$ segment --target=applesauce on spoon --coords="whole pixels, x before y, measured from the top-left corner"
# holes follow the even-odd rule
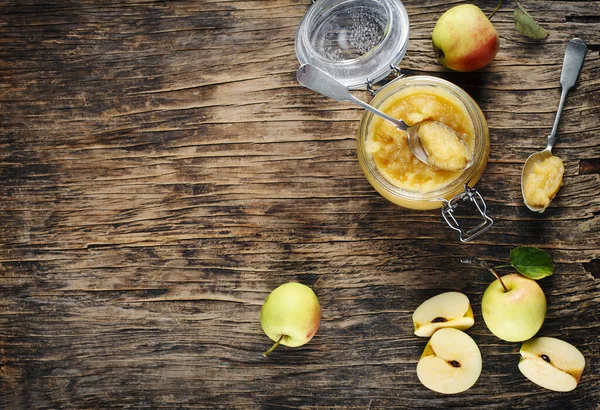
[[[467,168],[472,162],[472,154],[470,149],[466,143],[458,137],[456,133],[440,122],[430,121],[426,121],[421,124],[417,132],[422,148],[426,152],[428,163],[438,169],[450,171],[457,171]]]
[[[553,155],[550,155],[537,161],[533,161],[524,179],[523,190],[523,194],[526,204],[530,207],[542,211],[546,209],[557,193],[562,184],[564,169],[563,161],[558,157]]]

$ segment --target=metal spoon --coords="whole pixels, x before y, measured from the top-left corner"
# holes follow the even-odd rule
[[[451,171],[457,171],[457,169],[444,168],[435,165],[428,161],[428,157],[427,153],[421,144],[418,134],[418,130],[420,126],[427,122],[434,122],[449,130],[450,134],[454,136],[469,149],[464,140],[451,128],[437,121],[427,120],[418,123],[412,126],[408,126],[403,120],[398,120],[386,114],[352,95],[347,87],[325,72],[309,64],[305,64],[300,67],[297,72],[297,80],[306,87],[318,93],[338,101],[348,101],[356,104],[376,115],[381,117],[393,124],[398,129],[406,132],[408,136],[409,147],[414,156],[422,162],[436,169],[443,169]],[[465,169],[472,165],[472,160],[466,164]]]
[[[543,212],[546,208],[533,206],[527,203],[524,192],[524,188],[526,179],[532,171],[534,164],[547,158],[552,155],[552,148],[556,141],[556,133],[563,108],[568,92],[574,85],[583,64],[587,49],[585,42],[577,37],[568,42],[564,58],[560,81],[562,90],[559,104],[552,130],[548,138],[547,146],[543,151],[530,155],[526,161],[523,168],[521,182],[522,193],[525,205],[532,211]]]

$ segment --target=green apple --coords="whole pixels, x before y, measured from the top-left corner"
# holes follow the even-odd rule
[[[263,304],[260,317],[262,327],[267,336],[276,343],[265,353],[265,357],[280,344],[290,347],[296,347],[306,344],[314,335],[319,327],[321,310],[319,302],[313,290],[307,286],[296,282],[291,282],[279,286],[268,295]]]
[[[531,381],[544,388],[555,391],[564,392],[573,390],[577,385],[585,366],[585,361],[584,357],[578,349],[572,345],[564,341],[550,337],[538,337],[530,340],[524,343],[520,349],[521,359],[518,366],[520,371]]]
[[[455,394],[469,389],[479,378],[482,368],[482,358],[478,346],[470,336],[459,330],[452,328],[442,328],[433,333],[417,365],[417,376],[424,386],[436,392],[447,394]]]
[[[541,327],[546,315],[546,299],[542,290],[536,281],[517,273],[506,275],[491,283],[484,293],[481,305],[483,318],[489,330],[500,339],[513,342],[528,340],[536,334]]]
[[[468,297],[462,293],[456,292],[446,292],[437,295],[425,301],[413,312],[414,334],[423,337],[429,337],[439,329],[449,327],[455,328],[461,330],[465,330],[473,326],[474,322],[473,312]]]
[[[446,67],[456,71],[465,72],[477,70],[487,65],[494,59],[499,47],[499,38],[495,28],[483,12],[476,6],[468,4],[462,4],[454,7],[445,12],[438,20],[432,34],[433,47],[437,54],[440,62]]]

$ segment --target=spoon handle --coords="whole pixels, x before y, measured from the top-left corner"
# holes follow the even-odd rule
[[[394,125],[399,129],[405,131],[408,129],[408,125],[402,120],[398,120],[390,116],[368,104],[357,98],[352,95],[350,95],[351,98],[347,100],[355,103],[374,114],[383,118],[388,121]]]
[[[584,41],[578,38],[574,38],[568,42],[564,58],[560,82],[562,88],[560,100],[558,108],[551,133],[548,137],[547,150],[551,150],[556,140],[556,134],[566,97],[570,89],[574,86],[584,61],[587,50],[587,47]]]
[[[338,101],[347,101],[352,102],[371,112],[376,115],[380,116],[392,123],[399,129],[405,130],[409,127],[404,121],[396,119],[380,111],[352,95],[347,87],[325,72],[309,64],[304,64],[298,69],[296,77],[299,82],[306,87],[318,93]]]

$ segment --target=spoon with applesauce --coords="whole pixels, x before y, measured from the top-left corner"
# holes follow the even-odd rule
[[[455,130],[439,121],[425,120],[411,126],[402,120],[395,119],[352,95],[347,87],[325,72],[309,64],[304,64],[297,70],[297,80],[304,86],[318,93],[338,101],[347,101],[352,102],[393,124],[398,130],[405,131],[408,137],[408,144],[411,151],[417,159],[435,169],[447,171],[459,171],[469,167],[474,163],[471,151],[467,144]]]
[[[573,38],[567,43],[560,80],[562,90],[559,104],[552,129],[546,147],[543,151],[532,154],[527,159],[522,170],[521,185],[522,195],[526,206],[533,211],[543,213],[561,186],[564,167],[561,158],[552,155],[552,149],[555,142],[558,125],[566,98],[569,91],[575,84],[587,52],[587,46],[584,41],[578,38]]]

